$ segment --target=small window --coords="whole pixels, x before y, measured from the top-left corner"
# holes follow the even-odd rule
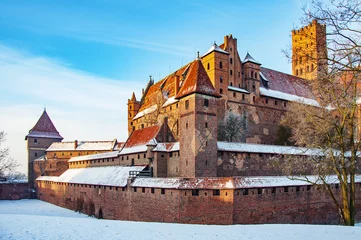
[[[129,107],[130,111],[132,108],[131,104]]]
[[[144,154],[143,158],[146,158],[146,154]]]
[[[188,123],[186,123],[186,129],[188,129]]]
[[[276,99],[274,103],[276,105],[278,105],[278,101]]]
[[[255,73],[255,78],[256,80],[258,76],[256,72]]]
[[[246,99],[245,98],[245,95],[243,93],[242,95],[242,100]]]
[[[137,188],[135,186],[133,189],[134,192],[137,192]]]
[[[210,68],[210,64],[208,62],[207,66],[207,70],[211,69]]]
[[[70,156],[72,156],[72,153],[70,153]]]
[[[244,189],[243,191],[243,195],[248,195],[248,189]]]
[[[64,153],[62,153],[62,156],[64,156]]]
[[[34,143],[37,143],[38,142],[37,139],[34,139]]]
[[[221,75],[220,78],[220,83],[223,83],[223,79]]]
[[[146,188],[142,187],[142,193],[145,193],[145,189]]]
[[[222,61],[220,61],[219,65],[221,70],[223,67]]]
[[[233,97],[236,98],[236,92],[233,92]]]
[[[161,190],[161,194],[165,194],[165,189],[162,188]]]
[[[256,99],[254,95],[253,97],[253,101],[255,104]]]
[[[288,192],[288,187],[286,187],[288,186],[284,187],[284,192]]]
[[[252,72],[251,70],[251,78],[253,78],[254,74],[253,70]]]
[[[220,94],[223,94],[223,89],[220,89]]]
[[[299,74],[299,72],[297,68],[296,70],[296,76],[300,75]]]
[[[199,196],[199,190],[197,189],[193,189],[192,192],[192,196]]]
[[[144,124],[141,124],[141,128],[143,129],[144,128]]]
[[[139,160],[140,158],[140,154],[139,153],[137,157],[138,157]]]
[[[233,84],[234,83],[230,82],[230,86],[233,86]]]
[[[268,104],[268,99],[267,100],[266,98],[265,103]]]
[[[231,57],[230,59],[230,64],[234,63],[233,62],[233,59]]]
[[[209,123],[205,122],[205,128],[208,128],[208,124]]]
[[[204,105],[205,107],[209,107],[209,100],[208,99],[204,99]]]
[[[213,191],[213,196],[220,196],[220,190],[218,189],[214,190]]]
[[[232,76],[233,75],[233,71],[231,69],[230,71],[230,75]]]
[[[185,103],[185,108],[188,109],[189,107],[189,100],[186,100]]]
[[[151,188],[151,193],[154,193],[155,192],[154,188]]]
[[[173,158],[173,153],[171,151],[169,154],[170,159],[172,156]]]
[[[38,153],[35,153],[34,156],[37,157],[38,155]]]
[[[287,105],[286,101],[285,103],[284,101],[284,107],[288,106]]]

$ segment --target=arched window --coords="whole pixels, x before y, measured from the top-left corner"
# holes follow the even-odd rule
[[[257,79],[257,72],[255,72],[255,79]]]
[[[252,72],[251,70],[251,78],[253,78],[254,74],[253,70]]]
[[[132,108],[131,104],[129,107],[130,111]]]
[[[232,76],[233,75],[233,71],[231,69],[230,71],[230,75]]]
[[[296,76],[300,75],[299,74],[298,69],[296,69]]]
[[[230,59],[230,64],[234,63],[233,62],[233,59],[231,57]]]
[[[234,83],[230,82],[230,86],[233,86],[233,84]]]
[[[220,77],[220,83],[224,82],[223,81],[223,79],[221,75]]]
[[[207,66],[207,70],[211,69],[210,68],[210,64],[208,62]]]
[[[223,64],[222,66],[222,61],[220,61],[219,65],[222,70]]]

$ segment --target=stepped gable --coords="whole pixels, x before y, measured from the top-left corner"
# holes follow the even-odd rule
[[[46,111],[46,109],[45,108],[41,116],[33,128],[30,130],[28,135],[26,135],[25,139],[26,141],[28,137],[33,137],[50,138],[63,139],[63,138],[59,133],[52,122]]]
[[[152,141],[152,140],[157,138],[158,133],[159,133],[162,126],[154,125],[156,126],[153,126],[137,130],[133,131],[132,133],[125,144],[124,148],[129,148],[142,145],[145,145]]]
[[[262,86],[271,90],[278,91],[289,94],[296,95],[301,97],[313,99],[315,98],[312,92],[311,87],[309,83],[306,79],[301,78],[267,68],[261,67],[260,69],[262,74],[261,77],[265,77],[267,82],[268,87],[264,85],[262,80]]]
[[[191,64],[188,72],[183,84],[176,97],[176,99],[178,99],[194,93],[197,93],[210,96],[217,97],[221,97],[216,91],[211,82],[200,60],[196,60],[191,63]]]
[[[151,86],[145,94],[146,94],[143,99],[143,101],[138,112],[140,112],[156,104],[158,104],[164,99],[160,99],[158,98],[162,97],[165,99],[176,96],[175,95],[175,82],[176,76],[180,76],[180,82],[182,82],[182,77],[186,74],[189,64],[187,64],[171,74],[156,83]]]

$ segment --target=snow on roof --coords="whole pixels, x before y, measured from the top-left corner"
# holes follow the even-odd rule
[[[169,188],[178,189],[181,183],[181,180],[183,179],[177,178],[136,178],[132,184],[130,185],[133,187],[143,187],[162,188]]]
[[[247,52],[247,54],[243,62],[241,63],[251,62],[256,64],[261,65],[261,63],[257,61]]]
[[[156,104],[154,105],[153,105],[148,108],[144,109],[144,110],[137,113],[133,119],[134,120],[138,119],[138,118],[142,117],[147,114],[154,112],[157,108],[157,104]]]
[[[42,176],[36,179],[37,180],[72,183],[83,184],[99,185],[116,186],[123,187],[127,185],[127,180],[129,176],[129,171],[142,171],[146,166],[108,166],[106,167],[97,167],[83,168],[69,169],[62,174],[58,177],[47,177]]]
[[[112,151],[110,152],[95,154],[88,155],[82,156],[73,157],[68,160],[68,162],[73,162],[89,160],[100,159],[110,158],[114,158],[118,157],[119,153],[119,151]]]
[[[63,139],[55,127],[46,111],[46,109],[45,108],[41,116],[35,125],[29,132],[29,133],[25,138],[26,141],[28,137],[35,137],[50,138]]]
[[[228,52],[222,49],[215,43],[210,47],[210,49],[201,57],[203,57],[214,51],[220,52],[222,53],[229,54]]]
[[[34,160],[35,161],[45,161],[46,159],[46,155],[42,155],[44,156],[41,156]]]
[[[174,142],[176,143],[158,143],[156,147],[152,150],[155,152],[159,151],[160,152],[168,152],[179,151],[179,142]]]
[[[35,131],[31,131],[26,137],[26,138],[29,137],[46,138],[50,138],[63,139],[58,133],[50,132],[43,132]]]
[[[179,100],[175,99],[175,96],[168,98],[162,106],[163,107],[164,107],[168,106],[177,102],[179,102]]]
[[[320,106],[318,102],[316,100],[302,97],[295,95],[290,94],[278,91],[268,89],[261,87],[260,86],[260,91],[261,95],[274,98],[290,101],[293,101],[305,104],[319,107]]]
[[[119,155],[124,155],[129,154],[142,152],[146,152],[147,150],[147,146],[145,145],[140,145],[132,147],[124,148],[120,151]]]
[[[78,141],[76,149],[75,147],[75,143],[74,141],[68,142],[53,142],[47,150],[48,151],[72,151],[76,150],[89,151],[97,151],[95,150],[102,151],[108,151],[113,150],[115,144],[115,140],[111,141]]]
[[[268,82],[269,81],[264,75],[261,71],[259,73],[261,77],[263,80]]]
[[[230,90],[239,92],[249,94],[249,92],[248,91],[244,89],[231,86],[228,86],[229,91]]]
[[[281,146],[273,145],[255,144],[244,143],[228,142],[224,142],[218,141],[217,144],[218,151],[240,152],[255,153],[268,153],[273,154],[296,155],[304,155],[308,156],[317,155],[324,155],[322,151],[318,149],[310,149],[298,147],[290,146]]]

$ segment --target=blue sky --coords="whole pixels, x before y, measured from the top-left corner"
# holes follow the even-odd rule
[[[126,141],[126,101],[134,90],[138,96],[151,75],[158,80],[194,59],[197,51],[205,53],[215,40],[220,45],[225,35],[231,34],[238,39],[238,50],[242,59],[248,52],[265,67],[289,73],[292,67],[281,51],[291,43],[290,34],[292,29],[299,27],[302,14],[301,8],[308,0],[212,1],[127,1],[105,0],[81,1],[35,1],[0,0],[0,108],[1,114],[0,127],[8,133],[6,145],[10,147],[13,157],[25,166],[26,158],[26,149],[24,137],[36,122],[45,106],[56,127],[66,140],[110,140],[114,138]]]

